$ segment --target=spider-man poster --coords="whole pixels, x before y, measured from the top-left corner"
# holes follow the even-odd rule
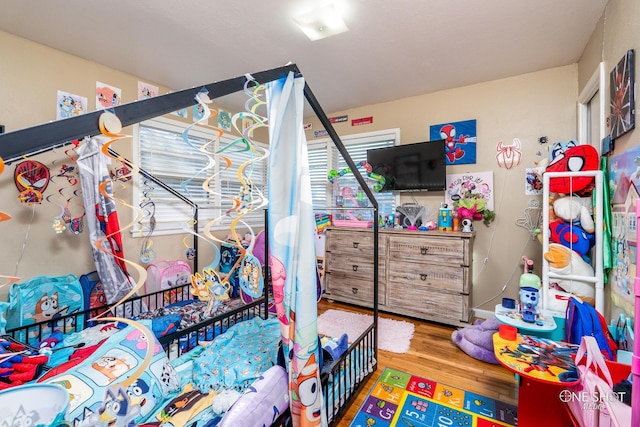
[[[634,49],[628,51],[611,72],[610,77],[610,133],[611,139],[615,139],[634,128],[635,123],[634,104]]]
[[[446,165],[463,164],[472,164],[476,163],[476,119],[464,121],[440,124],[430,126],[430,140],[439,140],[444,139],[446,152]]]

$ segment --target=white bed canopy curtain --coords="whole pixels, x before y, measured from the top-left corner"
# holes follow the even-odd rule
[[[327,426],[326,414],[321,389],[317,321],[317,285],[314,236],[315,220],[312,206],[307,144],[303,129],[304,79],[290,72],[285,78],[268,83],[266,89],[271,154],[269,159],[269,234],[272,283],[289,375],[292,420],[294,427]]]

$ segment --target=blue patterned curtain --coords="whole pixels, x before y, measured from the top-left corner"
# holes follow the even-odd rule
[[[269,179],[269,236],[272,273],[272,283],[288,368],[293,426],[327,426],[321,391],[317,322],[317,293],[316,262],[314,238],[315,221],[312,206],[307,144],[303,128],[304,79],[289,73],[288,77],[266,84],[270,144]]]

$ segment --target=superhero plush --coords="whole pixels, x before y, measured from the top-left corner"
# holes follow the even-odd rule
[[[557,220],[549,224],[550,238],[550,242],[562,245],[578,253],[585,261],[589,261],[589,252],[595,241],[595,237],[594,233],[588,233],[578,225],[568,223],[562,220]]]
[[[578,145],[576,141],[571,141],[564,143],[556,142],[551,149],[549,163],[546,168],[546,172],[571,172],[594,171],[599,169],[599,156],[597,151],[592,145]],[[591,176],[581,176],[579,177],[560,177],[550,179],[549,191],[553,193],[568,194],[585,194],[592,190],[594,183],[594,178]]]

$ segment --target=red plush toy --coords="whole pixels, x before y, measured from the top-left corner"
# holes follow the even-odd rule
[[[26,383],[35,379],[39,373],[41,368],[48,360],[47,355],[40,355],[30,349],[24,345],[4,339],[0,339],[0,389],[5,389]]]
[[[575,141],[571,141],[563,145],[557,142],[552,148],[552,158],[546,168],[546,172],[570,172],[591,171],[598,170],[599,164],[599,156],[596,148],[590,145],[576,145]],[[577,194],[581,195],[589,193],[593,189],[594,183],[594,178],[589,176],[582,177],[560,177],[550,179],[549,191],[553,193],[568,194]]]

